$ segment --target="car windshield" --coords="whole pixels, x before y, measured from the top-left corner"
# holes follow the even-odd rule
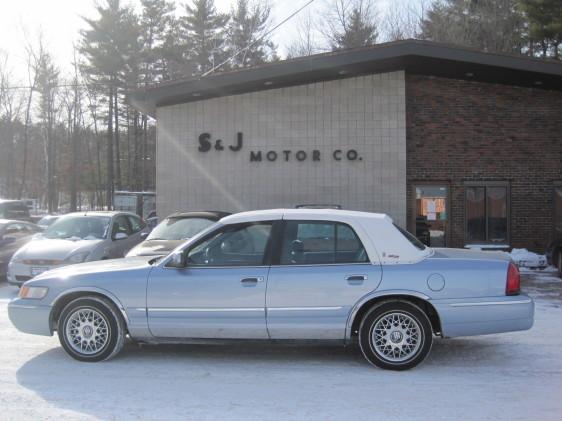
[[[425,250],[426,246],[419,240],[413,235],[409,232],[405,230],[398,226],[398,225],[394,224],[394,225],[407,240],[411,242],[414,246],[420,250]]]
[[[78,216],[66,216],[59,219],[46,229],[42,236],[51,239],[81,239],[90,240],[106,238],[109,224],[110,222],[110,217],[102,216],[89,216],[82,215]]]
[[[182,240],[191,238],[214,223],[214,221],[203,218],[173,218],[167,218],[155,227],[147,238],[147,240]]]

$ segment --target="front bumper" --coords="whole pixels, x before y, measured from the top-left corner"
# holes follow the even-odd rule
[[[50,324],[50,316],[52,307],[48,305],[40,305],[37,300],[21,299],[19,298],[12,301],[8,304],[8,316],[13,325],[20,331],[26,333],[39,335],[52,336],[53,333]]]
[[[490,297],[479,299],[447,300],[438,300],[432,301],[440,317],[443,337],[472,336],[526,330],[532,328],[534,321],[534,301],[526,295],[521,294],[516,296]]]
[[[23,285],[26,281],[31,280],[35,276],[39,274],[32,271],[38,266],[34,266],[12,261],[8,266],[7,277],[8,283],[11,285],[19,286]],[[46,266],[42,265],[40,267],[43,272],[60,267],[65,265],[51,266]]]

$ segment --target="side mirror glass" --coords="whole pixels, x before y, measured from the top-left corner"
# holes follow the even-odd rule
[[[127,237],[129,236],[125,233],[119,232],[115,234],[114,239],[115,240],[121,240],[129,238]]]
[[[171,258],[168,262],[167,265],[168,267],[179,268],[185,268],[186,264],[186,260],[184,251],[177,251],[172,254]]]
[[[140,235],[141,239],[144,240],[148,237],[149,233],[147,232],[142,232]]]

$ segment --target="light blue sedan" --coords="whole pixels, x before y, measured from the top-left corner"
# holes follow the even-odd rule
[[[520,277],[516,266],[502,253],[427,248],[411,235],[395,225],[387,215],[337,210],[290,209],[247,212],[228,216],[183,244],[168,256],[155,258],[130,258],[74,265],[46,272],[25,283],[18,298],[9,303],[9,318],[20,331],[51,336],[55,330],[64,349],[74,358],[83,361],[99,361],[109,359],[120,351],[127,335],[134,341],[149,343],[177,343],[216,340],[300,340],[336,341],[343,344],[358,343],[367,361],[379,367],[396,370],[408,369],[422,362],[430,351],[434,336],[449,337],[487,334],[530,329],[533,324],[534,302],[520,291]]]

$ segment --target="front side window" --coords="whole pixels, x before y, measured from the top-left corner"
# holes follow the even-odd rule
[[[280,265],[293,265],[363,263],[368,261],[366,252],[358,237],[351,227],[341,223],[318,221],[286,221],[281,252]]]
[[[127,217],[123,215],[119,215],[121,216],[117,216],[114,222],[113,226],[112,237],[115,238],[115,237],[118,233],[122,233],[127,235],[128,236],[132,235],[132,230],[129,221]]]
[[[266,250],[272,227],[272,223],[259,223],[248,225],[242,225],[228,226],[195,246],[187,252],[187,262],[188,266],[259,266],[264,265]]]
[[[507,243],[508,239],[508,190],[507,186],[487,185],[489,186],[472,186],[466,187],[466,239],[468,243],[475,243],[479,242],[492,243]]]
[[[138,217],[130,215],[128,217],[133,234],[134,233],[136,233],[140,231],[144,228],[144,224],[142,222]]]

